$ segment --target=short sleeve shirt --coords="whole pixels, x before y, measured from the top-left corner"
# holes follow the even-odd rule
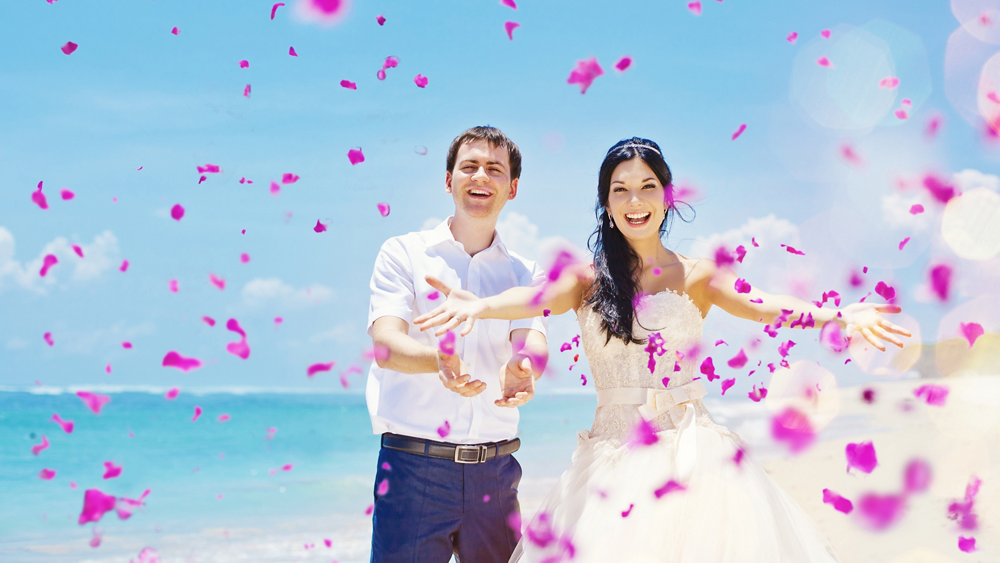
[[[473,397],[463,397],[445,388],[436,373],[408,374],[380,367],[373,361],[367,380],[366,399],[375,434],[389,432],[433,440],[467,444],[498,441],[514,438],[519,416],[517,409],[495,406],[494,401],[502,397],[498,374],[511,356],[510,332],[519,328],[529,328],[545,333],[547,321],[542,317],[514,321],[480,318],[468,336],[456,338],[455,348],[473,377],[486,383],[486,390]],[[384,243],[377,257],[372,278],[368,333],[372,335],[372,324],[380,317],[395,316],[409,323],[408,335],[419,342],[437,348],[439,342],[431,330],[422,332],[413,325],[413,319],[437,307],[445,297],[424,281],[429,274],[452,287],[460,287],[479,297],[490,297],[517,286],[540,286],[545,280],[545,274],[535,263],[507,250],[495,231],[491,246],[471,257],[450,232],[450,217],[434,229],[394,237]]]

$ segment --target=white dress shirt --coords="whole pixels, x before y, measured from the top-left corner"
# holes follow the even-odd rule
[[[500,441],[516,437],[519,414],[516,408],[498,407],[493,402],[502,397],[498,373],[511,356],[510,332],[520,327],[546,332],[547,318],[516,320],[478,319],[469,335],[456,338],[455,348],[473,378],[486,382],[486,390],[473,397],[464,397],[444,387],[437,373],[407,374],[380,367],[373,361],[367,381],[366,399],[375,435],[388,432],[432,440],[466,444]],[[495,231],[491,246],[471,257],[453,236],[450,217],[434,229],[393,237],[384,243],[377,257],[371,282],[371,298],[367,332],[371,337],[374,320],[386,316],[399,317],[409,323],[408,334],[418,342],[439,348],[433,329],[421,333],[411,320],[439,306],[446,297],[441,293],[434,301],[427,297],[438,292],[425,281],[425,275],[432,275],[451,287],[460,287],[480,297],[496,295],[512,287],[543,284],[546,275],[536,264],[508,251]],[[447,420],[450,431],[443,438],[439,432]]]

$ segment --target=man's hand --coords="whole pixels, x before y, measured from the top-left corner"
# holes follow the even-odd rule
[[[431,311],[412,320],[423,331],[438,326],[442,326],[434,334],[439,337],[455,328],[464,321],[465,325],[459,336],[465,337],[470,333],[475,322],[486,310],[482,300],[470,292],[459,288],[452,288],[432,276],[425,276],[426,281],[446,297],[445,302]]]
[[[535,377],[531,360],[528,356],[520,354],[514,354],[500,370],[500,381],[503,397],[495,402],[496,406],[507,407],[515,407],[522,406],[533,398],[535,389]]]
[[[470,381],[471,377],[467,372],[467,368],[457,354],[447,355],[439,350],[437,353],[438,361],[439,377],[446,388],[464,397],[471,397],[479,394],[487,387],[484,382],[477,380]]]

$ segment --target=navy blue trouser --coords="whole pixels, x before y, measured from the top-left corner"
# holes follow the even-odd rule
[[[508,524],[509,514],[519,512],[517,489],[522,473],[519,463],[510,455],[494,458],[479,464],[461,464],[450,460],[423,456],[382,447],[380,451],[375,482],[375,496],[371,563],[447,563],[455,552],[464,563],[507,563],[517,542],[516,532]]]

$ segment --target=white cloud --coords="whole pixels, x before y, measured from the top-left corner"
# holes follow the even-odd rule
[[[932,214],[936,209],[924,192],[920,191],[909,194],[905,194],[897,192],[882,196],[882,204],[883,218],[887,227],[907,230],[911,232],[915,232],[927,230],[931,226]],[[910,213],[910,209],[915,204],[923,205],[925,212],[915,215]]]
[[[502,219],[498,221],[496,229],[505,246],[511,251],[527,259],[538,261],[542,267],[547,267],[559,252],[564,250],[569,252],[580,260],[590,260],[590,255],[563,237],[538,237],[538,227],[527,216],[511,211],[505,214]]]
[[[16,337],[9,340],[6,344],[6,348],[11,350],[22,349],[28,346],[28,341]]]
[[[90,354],[94,349],[109,350],[119,350],[123,341],[132,341],[155,333],[156,327],[154,323],[147,321],[138,324],[129,326],[124,322],[119,322],[107,328],[79,330],[71,329],[54,333],[60,350],[76,354]]]
[[[986,174],[973,169],[965,169],[960,172],[953,174],[953,180],[963,192],[980,187],[985,187],[995,192],[1000,192],[1000,177],[990,174]]]
[[[318,305],[330,301],[334,296],[333,290],[321,284],[315,284],[301,289],[297,289],[277,278],[257,278],[245,284],[242,290],[242,296],[245,303],[251,306],[257,306],[274,303],[284,307],[304,307],[310,305]]]
[[[69,241],[63,237],[59,237],[46,244],[35,259],[24,264],[14,259],[16,249],[14,235],[8,230],[0,225],[0,292],[8,286],[21,288],[44,293],[46,288],[56,285],[61,278],[68,276],[74,281],[88,281],[98,278],[104,272],[117,264],[119,253],[118,243],[114,234],[109,230],[97,235],[90,244],[80,244],[84,257],[80,258],[73,250]],[[60,262],[52,267],[44,278],[39,275],[44,258],[48,254],[54,254]]]
[[[359,335],[363,335],[367,336],[364,331],[353,323],[345,323],[336,325],[329,329],[312,335],[308,339],[309,343],[316,344],[326,342],[344,343],[347,342],[355,342],[359,341]]]

